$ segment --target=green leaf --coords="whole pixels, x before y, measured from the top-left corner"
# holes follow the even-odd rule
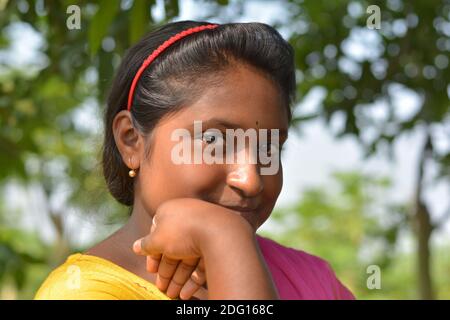
[[[293,124],[298,125],[300,122],[307,121],[314,119],[315,119],[320,115],[318,114],[309,114],[311,115],[307,115],[297,116],[293,117],[292,122]]]
[[[130,15],[129,20],[130,18],[130,36],[129,34],[130,39],[130,43],[132,44],[138,41],[145,33],[147,29],[148,22],[152,22],[152,18],[150,14],[150,9],[154,2],[155,1],[151,1],[149,6],[148,1],[144,0],[135,0],[131,9]]]
[[[99,74],[99,95],[98,97],[99,101],[103,101],[105,99],[105,95],[111,83],[113,76],[114,71],[112,62],[113,54],[108,52],[101,51],[98,56],[99,60],[99,66],[98,70]]]
[[[92,19],[89,29],[88,34],[88,39],[90,48],[90,52],[92,56],[96,54],[100,47],[101,43],[117,13],[118,13],[120,1],[116,0],[109,1],[105,0],[100,0],[98,10]]]
[[[179,15],[179,5],[178,0],[164,0],[164,7],[166,15],[166,19],[170,19]]]

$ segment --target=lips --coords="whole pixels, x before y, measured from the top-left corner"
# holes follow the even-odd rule
[[[230,206],[222,205],[222,206],[231,210],[243,212],[254,212],[259,208],[257,207],[248,207],[234,206]]]
[[[221,203],[217,201],[208,201],[214,204],[230,210],[244,218],[251,225],[254,230],[256,230],[258,223],[261,208],[263,204],[254,202],[247,201],[238,203],[234,202],[233,204],[229,203]]]
[[[217,204],[218,205],[233,211],[237,214],[239,215],[247,221],[252,227],[255,230],[255,232],[258,226],[258,220],[260,205],[256,206],[229,205]]]

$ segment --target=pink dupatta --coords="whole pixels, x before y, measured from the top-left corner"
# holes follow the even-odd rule
[[[283,246],[270,239],[257,235],[257,240],[262,253],[269,268],[281,299],[286,300],[296,300],[300,299],[311,300],[332,300],[336,299],[351,300],[356,299],[353,295],[337,278],[334,272],[326,261],[303,251]]]

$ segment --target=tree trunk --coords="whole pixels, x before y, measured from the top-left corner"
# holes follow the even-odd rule
[[[424,177],[424,173],[427,160],[430,158],[432,150],[431,138],[427,130],[426,140],[420,157],[418,177],[415,195],[415,205],[414,222],[417,244],[417,267],[419,286],[419,294],[420,298],[429,300],[435,298],[433,288],[431,274],[431,257],[430,240],[433,230],[433,225],[430,217],[430,213],[425,203],[422,198],[423,194]]]
[[[59,212],[55,212],[51,211],[49,215],[55,230],[56,234],[55,244],[53,253],[50,259],[53,265],[53,266],[57,266],[63,262],[67,257],[70,252],[70,246],[65,234],[64,229],[65,231],[62,215],[63,214]]]
[[[46,212],[48,216],[56,234],[56,238],[53,246],[53,250],[49,257],[49,264],[53,267],[60,265],[67,257],[70,252],[70,243],[66,235],[63,216],[63,212],[58,212],[54,210],[50,207],[50,200],[51,191],[43,185],[42,187],[44,191],[45,196],[44,200],[46,204]]]

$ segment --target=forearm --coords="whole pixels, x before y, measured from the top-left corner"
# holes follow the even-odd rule
[[[242,233],[228,237],[220,236],[206,244],[203,252],[208,286],[208,299],[278,299],[278,295],[270,274],[257,244],[256,239],[254,234]]]

